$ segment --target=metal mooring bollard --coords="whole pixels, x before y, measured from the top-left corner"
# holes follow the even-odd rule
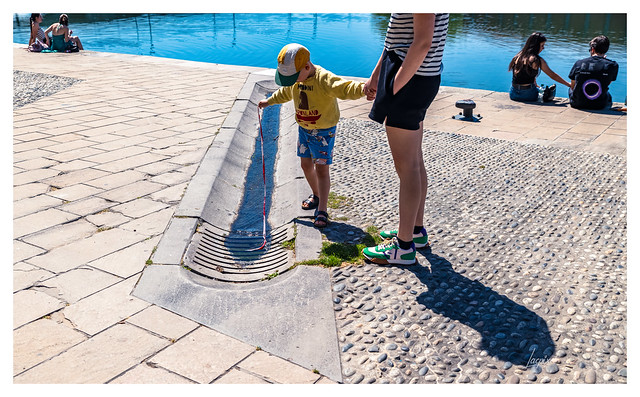
[[[474,115],[473,110],[476,106],[475,101],[468,99],[464,100],[460,100],[456,102],[455,106],[458,108],[463,109],[463,112],[460,112],[459,115],[453,116],[451,118],[464,121],[469,121],[478,122],[482,117],[480,114]]]

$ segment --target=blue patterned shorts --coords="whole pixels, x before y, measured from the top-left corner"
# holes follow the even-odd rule
[[[332,163],[332,154],[334,145],[336,126],[325,129],[315,129],[309,130],[299,126],[299,131],[297,152],[297,156],[303,158],[312,158],[315,164],[328,165]]]

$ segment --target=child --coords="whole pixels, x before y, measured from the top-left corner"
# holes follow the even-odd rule
[[[364,96],[364,82],[356,82],[343,79],[323,68],[310,62],[310,50],[299,44],[292,43],[284,46],[277,57],[278,65],[274,80],[281,87],[267,99],[259,102],[259,108],[285,103],[293,99],[296,111],[296,120],[299,125],[297,153],[301,160],[301,167],[313,194],[301,203],[304,210],[317,209],[314,222],[315,227],[322,228],[328,225],[328,217],[327,208],[330,184],[329,166],[332,162],[332,154],[335,136],[336,126],[340,116],[337,99],[358,99]]]

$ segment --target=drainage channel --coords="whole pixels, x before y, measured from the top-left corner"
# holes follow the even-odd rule
[[[274,82],[273,71],[251,73],[237,97],[228,115],[190,182],[151,259],[151,263],[145,267],[132,293],[135,296],[273,354],[338,381],[342,379],[329,273],[323,268],[312,266],[291,266],[297,261],[311,259],[320,252],[321,234],[308,222],[301,222],[297,219],[310,216],[300,208],[300,199],[309,193],[296,153],[298,128],[292,103],[266,108],[263,117],[266,187],[266,248],[253,251],[263,243],[263,207],[264,189],[258,121],[257,104],[277,88]],[[295,237],[295,252],[284,248],[282,243]]]
[[[244,194],[238,208],[236,217],[228,231],[205,221],[194,235],[184,258],[184,265],[194,273],[217,280],[235,282],[252,282],[283,273],[290,267],[292,262],[291,253],[281,245],[288,239],[288,225],[277,225],[274,229],[268,220],[273,202],[275,168],[279,149],[280,105],[264,108],[261,119],[262,137],[257,133],[246,176],[244,184]],[[256,249],[263,244],[263,215],[266,219],[266,245],[261,249]],[[255,118],[259,119],[256,111]]]
[[[263,75],[250,75],[184,194],[151,259],[153,264],[178,265],[204,278],[229,282],[255,282],[286,271],[294,264],[294,253],[284,248],[282,242],[293,239],[296,219],[305,215],[295,203],[297,198],[302,196],[304,178],[296,154],[297,130],[292,103],[267,107],[263,110],[260,125],[257,105],[259,101],[268,97],[277,87],[273,81],[264,80]],[[265,240],[264,248],[258,249]]]

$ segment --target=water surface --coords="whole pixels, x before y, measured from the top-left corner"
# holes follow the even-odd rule
[[[220,14],[69,14],[70,25],[87,50],[163,57],[205,62],[274,68],[279,50],[287,43],[298,42],[310,48],[313,62],[343,76],[368,77],[381,54],[389,14],[278,14],[224,13]],[[521,48],[528,36],[535,31],[542,31],[549,38],[542,55],[553,70],[567,80],[570,69],[575,61],[589,56],[589,41],[598,34],[606,34],[612,42],[607,56],[620,64],[618,79],[610,87],[614,101],[624,102],[627,95],[627,35],[626,14],[451,14],[448,39],[445,48],[442,85],[506,92],[510,87],[511,75],[507,70],[508,63]],[[14,17],[13,42],[27,44],[29,36],[28,14],[18,14]],[[44,28],[57,21],[58,14],[44,14]],[[537,82],[549,85],[555,83],[543,73]],[[557,96],[567,97],[566,88],[558,86]]]

